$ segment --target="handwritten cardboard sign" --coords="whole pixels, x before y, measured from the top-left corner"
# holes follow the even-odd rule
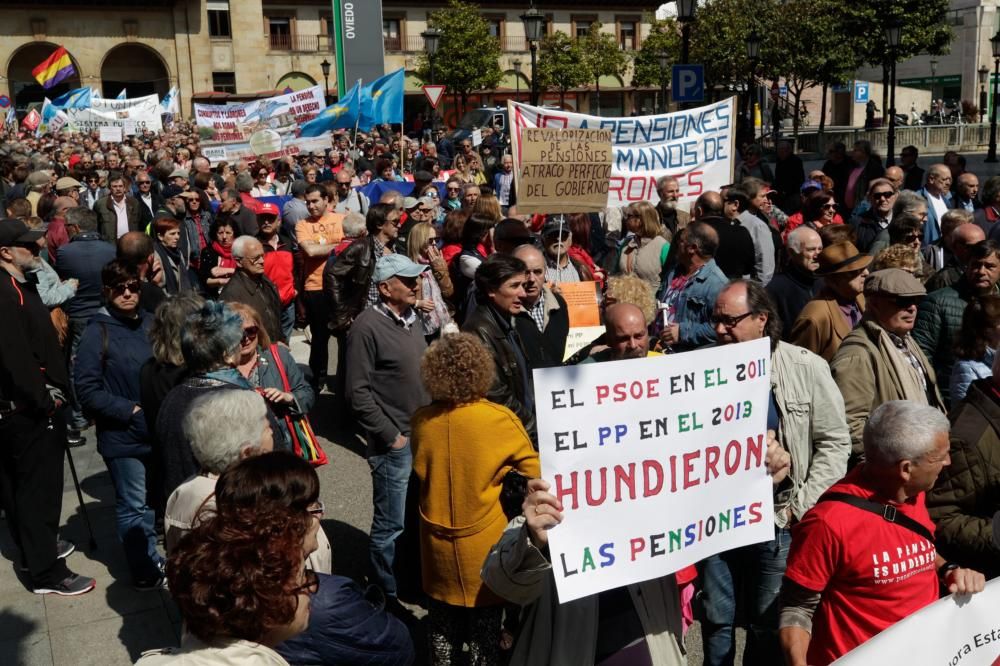
[[[904,663],[910,666],[996,666],[1000,661],[1000,628],[997,621],[997,610],[1000,606],[1000,580],[994,579],[988,583],[984,591],[970,596],[948,596],[897,623],[834,662],[834,666],[867,666],[873,664]]]
[[[534,370],[534,379],[542,473],[564,508],[564,521],[549,533],[550,558],[561,603],[624,585],[663,576],[725,550],[773,539],[773,488],[765,467],[767,410],[771,367],[769,340],[764,339],[674,355]]]
[[[601,211],[607,206],[612,157],[611,134],[609,130],[575,128],[575,129],[525,127],[517,140],[519,148],[514,154],[518,212],[523,213],[572,213]]]
[[[569,331],[563,360],[565,360],[603,334],[605,328],[601,325],[596,283],[592,281],[571,283],[559,283],[558,288],[567,305],[567,310],[569,325]]]

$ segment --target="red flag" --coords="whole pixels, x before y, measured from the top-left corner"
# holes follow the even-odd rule
[[[41,117],[37,110],[37,109],[32,108],[25,116],[22,120],[21,124],[23,128],[33,131],[36,130],[40,123]]]

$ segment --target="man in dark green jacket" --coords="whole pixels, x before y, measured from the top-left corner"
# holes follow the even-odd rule
[[[954,361],[953,343],[961,327],[962,317],[966,306],[972,298],[998,293],[996,284],[1000,278],[1000,245],[993,241],[983,241],[971,247],[968,263],[961,279],[955,285],[934,291],[921,303],[912,336],[931,363],[940,382],[940,386],[946,405],[950,403],[947,390]]]
[[[965,399],[954,408],[951,417],[951,466],[943,469],[934,488],[927,496],[927,506],[936,526],[936,545],[942,556],[963,566],[980,570],[989,578],[1000,576],[1000,537],[994,530],[994,516],[1000,509],[1000,374],[1000,364],[994,363],[994,377],[976,381],[970,387]]]

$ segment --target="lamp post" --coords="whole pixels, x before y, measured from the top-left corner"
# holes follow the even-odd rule
[[[681,23],[682,31],[682,45],[681,64],[689,64],[690,30],[690,24],[693,22],[696,8],[696,0],[676,0],[677,12],[677,21]]]
[[[752,112],[751,101],[751,91],[753,87],[754,77],[754,73],[759,59],[760,43],[760,39],[755,30],[752,30],[746,41],[747,55],[750,64],[745,101],[745,107],[744,116],[752,126],[752,119],[748,116]]]
[[[992,95],[990,115],[990,135],[988,155],[985,161],[991,163],[997,162],[997,111],[998,79],[1000,79],[1000,31],[990,39],[995,67],[992,84]]]
[[[931,73],[931,85],[932,101],[935,97],[936,76],[936,72],[938,63],[937,59],[932,58],[929,62]]]
[[[667,70],[670,61],[669,54],[665,51],[659,51],[656,56],[660,68],[661,98],[661,112],[666,114],[668,110],[667,99]]]
[[[519,97],[520,93],[520,76],[522,69],[522,61],[519,59],[514,59],[512,62],[512,66],[515,72],[516,88],[516,93],[515,97],[516,101],[520,101]]]
[[[329,93],[329,76],[331,64],[328,60],[324,59],[320,64],[324,78],[324,102],[326,106],[330,106]]]
[[[439,29],[431,27],[421,33],[424,43],[424,47],[428,58],[429,66],[430,84],[435,85],[435,57],[439,47],[442,33]],[[428,108],[428,113],[431,120],[431,129],[434,130],[436,125],[435,118],[435,111],[428,100],[427,104]]]
[[[532,76],[531,79],[531,102],[533,106],[538,106],[537,65],[537,56],[538,42],[540,38],[545,21],[545,16],[536,8],[532,5],[525,13],[520,15],[520,19],[523,21],[526,38],[529,43]]]
[[[889,119],[887,138],[887,146],[886,167],[893,166],[895,162],[895,140],[896,118],[895,98],[896,90],[896,70],[897,50],[900,44],[903,24],[898,18],[891,18],[885,28],[886,42],[888,47],[890,60],[890,97],[888,113]]]
[[[984,121],[984,118],[988,101],[986,90],[985,88],[989,71],[988,67],[983,64],[977,71],[980,88],[979,99],[979,121],[981,125]]]

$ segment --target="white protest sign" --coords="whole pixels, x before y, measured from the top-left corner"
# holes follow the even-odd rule
[[[904,664],[910,666],[996,666],[1000,661],[1000,579],[994,579],[988,583],[984,591],[970,596],[957,597],[953,595],[940,600],[892,626],[834,662],[834,666],[869,666],[873,664]]]
[[[162,111],[158,96],[154,94],[148,96],[122,100],[102,98],[98,99],[92,98],[90,107],[81,109],[64,109],[69,118],[68,127],[76,131],[88,132],[103,127],[118,127],[131,134],[141,133],[146,130],[157,132],[162,131],[161,115]]]
[[[663,576],[725,550],[773,539],[773,489],[765,467],[767,413],[771,365],[770,340],[765,339],[673,355],[534,370],[534,381],[542,475],[564,507],[564,521],[549,532],[549,549],[560,603],[624,585]]]
[[[735,97],[711,105],[653,116],[607,118],[539,107],[508,101],[511,130],[512,153],[517,164],[521,131],[528,127],[608,129],[611,133],[613,157],[607,204],[611,208],[623,207],[635,201],[657,202],[656,179],[668,175],[677,177],[680,188],[680,205],[683,209],[705,191],[716,190],[733,181],[735,141]]]
[[[101,143],[105,142],[120,143],[122,140],[122,127],[99,127],[99,139]]]
[[[482,132],[479,128],[472,131],[471,137],[473,146],[479,146],[483,140],[482,136]]]
[[[326,106],[321,86],[313,86],[302,90],[269,98],[242,103],[231,103],[223,105],[194,104],[194,111],[202,148],[225,146],[229,160],[259,157],[269,159],[329,148],[331,144],[329,133],[314,137],[296,137],[299,126],[315,117]]]
[[[226,146],[222,145],[215,145],[217,146],[203,147],[201,149],[201,153],[205,158],[209,160],[210,164],[214,166],[223,161],[228,161],[228,156]]]

